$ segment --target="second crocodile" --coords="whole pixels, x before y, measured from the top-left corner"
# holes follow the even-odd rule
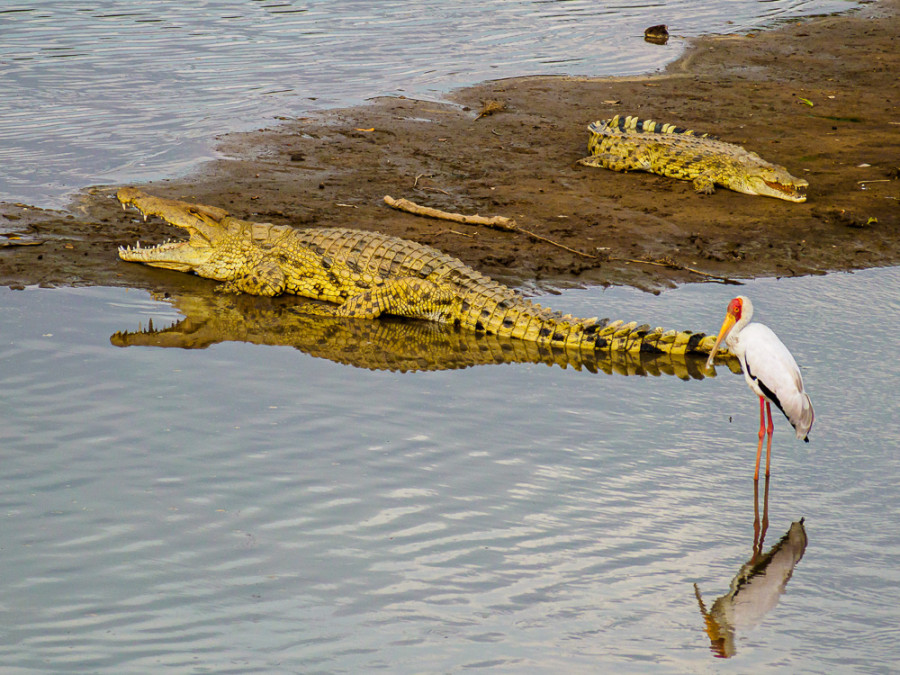
[[[804,202],[806,198],[805,190],[808,185],[807,180],[792,176],[786,168],[769,162],[737,145],[673,125],[617,115],[609,120],[598,121],[589,125],[589,156],[580,160],[580,164],[620,171],[646,171],[678,179],[692,180],[696,191],[711,194],[717,184],[745,194],[767,196],[795,202]]]
[[[121,259],[186,272],[223,282],[222,291],[268,296],[289,293],[331,303],[303,306],[309,314],[371,319],[382,315],[431,320],[477,331],[571,349],[666,353],[710,353],[715,337],[688,331],[665,330],[631,322],[578,318],[545,308],[471,268],[459,260],[426,245],[374,232],[341,228],[300,229],[236,219],[220,208],[151,196],[135,188],[121,188],[116,195],[123,205],[134,205],[144,216],[155,215],[188,232],[190,239],[151,247],[121,247],[118,252]]]

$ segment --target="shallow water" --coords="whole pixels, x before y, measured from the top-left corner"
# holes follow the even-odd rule
[[[469,669],[502,672],[888,672],[900,658],[897,622],[900,603],[897,389],[899,337],[883,320],[900,312],[900,267],[810,278],[752,281],[743,290],[796,355],[818,414],[809,446],[795,440],[786,420],[776,420],[765,552],[803,517],[809,542],[779,599],[777,589],[741,592],[760,607],[776,602],[751,630],[742,614],[729,661],[715,659],[692,585],[697,582],[708,612],[754,552],[753,462],[758,405],[740,377],[721,370],[716,378],[621,377],[529,363],[406,374],[353,368],[289,348],[225,342],[197,350],[113,346],[109,336],[152,321],[157,329],[179,319],[177,311],[142,292],[108,288],[0,291],[0,403],[2,407],[0,658],[6,672],[156,672],[161,664],[186,672],[452,672]],[[627,289],[569,291],[545,300],[555,308],[681,327],[716,329],[734,288],[693,284],[655,297]],[[784,548],[768,574],[777,581],[785,576]]]
[[[747,31],[797,16],[846,10],[858,4],[841,0],[761,0],[757,2],[662,0],[635,3],[586,0],[433,0],[423,3],[296,0],[213,0],[185,3],[157,0],[125,3],[105,0],[85,4],[61,0],[26,0],[0,6],[0,200],[62,207],[68,193],[91,184],[136,182],[181,174],[214,156],[214,137],[220,133],[273,125],[278,117],[303,115],[307,111],[357,103],[372,96],[402,94],[436,98],[453,88],[489,79],[533,74],[627,75],[659,69],[679,55],[686,37],[719,32]],[[643,42],[643,29],[664,22],[675,37],[664,47]]]

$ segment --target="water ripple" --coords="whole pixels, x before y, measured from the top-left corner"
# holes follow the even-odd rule
[[[740,377],[692,380],[590,376],[534,365],[406,375],[350,369],[291,350],[227,343],[201,351],[111,347],[108,335],[141,319],[167,323],[175,312],[138,291],[95,289],[0,291],[1,516],[3,525],[0,660],[10,672],[156,672],[162,667],[230,672],[360,672],[379,667],[394,672],[443,672],[474,666],[533,672],[695,672],[713,667],[692,584],[698,582],[708,603],[729,592],[730,582],[753,553],[754,404]],[[895,304],[900,272],[892,268],[849,275],[751,282],[746,289],[804,363],[819,415],[813,444],[823,459],[812,461],[783,424],[776,431],[767,546],[774,544],[792,522],[804,516],[811,545],[778,605],[755,631],[739,635],[737,670],[811,672],[888,669],[899,657],[891,638],[899,598],[895,426],[893,410],[871,402],[895,387],[896,363],[870,368],[871,356],[810,325],[840,326],[867,307]],[[661,323],[716,324],[730,291],[705,284],[652,296],[624,289],[571,291],[553,302],[576,310],[601,304],[615,315],[653,316]],[[884,349],[892,354],[897,336],[887,333]]]

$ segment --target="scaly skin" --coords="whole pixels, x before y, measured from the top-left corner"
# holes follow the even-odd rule
[[[698,192],[711,194],[716,184],[747,194],[773,197],[795,202],[806,201],[805,188],[809,185],[806,180],[792,176],[784,167],[767,162],[758,155],[739,146],[669,124],[662,124],[632,116],[624,117],[618,115],[610,119],[592,123],[588,128],[591,133],[588,144],[591,155],[578,161],[583,165],[621,171],[646,171],[678,179],[691,180]]]
[[[446,323],[477,331],[570,349],[681,354],[711,352],[714,337],[688,331],[665,330],[631,322],[576,318],[545,308],[436,249],[418,243],[373,232],[340,228],[298,229],[240,220],[217,208],[154,197],[133,188],[121,188],[116,195],[123,205],[135,205],[146,217],[153,214],[189,232],[190,239],[149,248],[121,247],[118,255],[124,260],[188,272],[223,282],[222,291],[269,296],[290,293],[340,305],[303,307],[308,314],[373,319],[384,314]]]

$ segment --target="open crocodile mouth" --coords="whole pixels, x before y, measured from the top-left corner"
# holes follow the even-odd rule
[[[183,241],[174,241],[168,240],[161,244],[144,247],[139,240],[134,246],[118,246],[118,252],[122,258],[134,256],[137,259],[151,256],[155,253],[162,253],[179,249],[184,247],[187,243]]]
[[[768,187],[785,195],[796,201],[806,201],[806,185],[794,184],[783,184],[778,182],[763,180],[763,181]]]
[[[167,241],[161,244],[144,247],[138,242],[132,246],[118,246],[118,256],[124,261],[145,263],[178,271],[190,271],[193,267],[192,263],[187,261],[183,253],[189,246],[189,242],[183,241]]]
[[[187,230],[188,239],[169,239],[158,245],[142,246],[140,241],[132,245],[119,246],[118,251],[119,259],[182,271],[191,271],[209,258],[213,251],[209,231],[218,229],[218,222],[227,216],[227,212],[221,209],[154,197],[134,188],[125,187],[118,190],[116,195],[126,213],[131,206],[139,212],[146,222],[150,216],[157,216],[170,225]]]

